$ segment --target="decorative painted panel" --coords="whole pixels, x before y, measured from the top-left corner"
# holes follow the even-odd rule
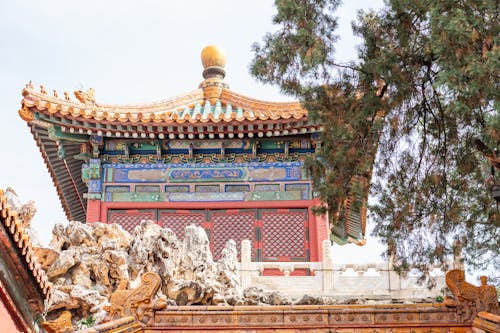
[[[188,185],[166,185],[165,188],[165,192],[170,193],[185,193],[190,191],[190,186]]]
[[[202,181],[207,182],[215,182],[224,181],[239,180],[237,181],[243,180],[246,174],[242,168],[209,168],[203,169],[199,168],[187,169],[182,169],[172,168],[168,173],[169,180],[172,182],[198,182]]]
[[[285,191],[309,191],[309,184],[299,183],[295,183],[290,184],[285,184]]]
[[[162,182],[166,181],[166,175],[164,169],[158,169],[140,168],[130,169],[114,168],[113,173],[113,177],[115,182]]]
[[[279,192],[253,192],[249,193],[249,198],[246,200],[253,201],[259,201],[280,200],[302,200],[302,193],[300,192],[295,191],[285,192],[281,191]]]
[[[308,139],[298,139],[289,142],[289,148],[292,149],[310,149],[312,148],[311,143],[312,142]]]
[[[176,235],[178,239],[184,239],[185,233],[185,228],[189,225],[194,224],[200,226],[205,220],[205,215],[204,211],[198,211],[194,212],[186,211],[164,210],[159,210],[159,222],[162,227],[170,228]]]
[[[301,194],[301,198],[305,200],[310,199],[311,199],[313,194],[310,189],[310,184],[304,183],[291,183],[289,184],[285,184],[285,191],[289,192],[290,191],[299,191]]]
[[[271,191],[275,192],[280,191],[280,185],[278,184],[256,184],[254,187],[254,191]]]
[[[184,140],[172,140],[163,143],[162,148],[166,150],[184,149],[188,149],[190,142],[193,146],[193,149],[202,149],[207,150],[214,149],[218,149],[222,148],[223,143],[225,148],[246,150],[251,149],[251,144],[250,140],[193,140],[188,141]]]
[[[225,185],[225,192],[249,192],[250,190],[250,186],[245,184],[240,184],[242,185]]]
[[[91,188],[89,191],[94,193],[101,192],[102,188],[101,187],[101,161],[98,159],[90,159],[88,164],[83,162],[82,167],[82,181],[86,184]]]
[[[101,193],[102,191],[102,181],[99,179],[90,179],[88,182],[88,192],[91,193]]]
[[[146,192],[116,193],[106,193],[106,201],[121,202],[225,202],[248,201],[290,200],[300,200],[304,199],[303,192],[295,191],[289,191],[287,192],[281,191],[279,192],[185,192],[187,193],[179,192],[162,193],[154,192],[150,193]]]
[[[253,141],[257,143],[260,149],[267,150],[271,150],[282,149],[287,142],[291,149],[302,149],[300,150],[313,149],[310,138],[301,138],[303,139],[282,140],[262,140],[240,139],[218,140],[214,139],[210,140],[162,140],[158,141],[144,140],[133,140],[129,139],[125,140],[105,140],[104,145],[104,152],[110,152],[123,151],[126,149],[125,145],[128,145],[131,149],[139,151],[150,151],[155,149],[157,144],[164,151],[189,149],[189,145],[192,144],[194,149],[206,150],[219,149],[223,146],[228,149],[251,150]]]
[[[126,192],[130,192],[130,187],[128,186],[122,186],[124,185],[118,186],[109,185],[105,187],[105,191],[111,193],[115,193],[122,192],[120,193]]]
[[[201,202],[205,201],[207,202],[244,201],[245,199],[245,193],[239,192],[230,193],[220,192],[200,192],[196,193],[169,193],[167,200],[173,202],[190,202],[188,201],[197,202]]]
[[[89,174],[88,174],[90,179],[100,179],[101,177],[101,161],[98,159],[90,159],[89,162]]]
[[[125,145],[128,144],[124,141],[114,140],[106,140],[105,143],[104,149],[108,151],[121,151],[125,150]]]
[[[262,212],[263,228],[262,234],[263,244],[263,259],[274,260],[280,260],[280,258],[303,258],[307,255],[305,247],[306,241],[307,214],[305,210],[301,212]]]
[[[144,163],[142,164],[153,163],[166,163],[179,165],[186,163],[205,163],[209,164],[220,163],[243,163],[258,162],[267,163],[278,162],[305,161],[307,156],[312,157],[315,155],[311,152],[297,152],[291,149],[287,158],[282,151],[274,152],[259,151],[255,155],[251,153],[251,150],[246,151],[235,149],[230,149],[226,148],[224,157],[221,156],[221,149],[217,150],[200,150],[194,149],[192,158],[189,157],[189,152],[181,150],[171,151],[161,153],[161,157],[159,159],[157,153],[152,151],[148,154],[138,154],[134,151],[129,152],[127,156],[126,152],[114,153],[104,152],[100,155],[103,162],[113,164]]]
[[[272,181],[298,181],[307,179],[302,171],[303,162],[275,162],[263,163],[253,162],[251,163],[194,163],[178,164],[172,163],[168,164],[162,163],[136,164],[106,164],[102,166],[105,168],[104,179],[107,182],[120,183],[162,183],[167,182],[171,183],[186,182],[221,182],[248,181],[252,182],[257,181],[261,182]]]
[[[130,233],[132,233],[134,229],[141,221],[146,220],[156,221],[156,210],[108,210],[108,223],[115,223],[120,225],[124,229]]]
[[[169,193],[147,192],[131,192],[129,193],[106,193],[106,201],[119,202],[150,202],[167,201],[165,196]]]
[[[218,185],[196,185],[195,188],[195,192],[205,192],[203,193],[212,192],[220,192],[220,186]]]
[[[136,185],[135,188],[135,192],[142,193],[149,193],[160,192],[160,186],[158,185]]]

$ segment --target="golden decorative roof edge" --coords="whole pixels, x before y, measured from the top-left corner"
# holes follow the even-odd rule
[[[0,219],[6,230],[9,234],[12,241],[16,244],[19,255],[25,260],[26,268],[30,271],[42,294],[46,299],[50,299],[52,292],[52,286],[48,279],[37,258],[30,237],[26,232],[24,225],[18,215],[17,211],[13,210],[8,203],[4,191],[0,188]]]
[[[93,96],[93,90],[74,92],[79,101],[72,100],[66,92],[64,100],[59,98],[56,91],[51,97],[42,85],[38,93],[30,83],[23,90],[22,108],[18,111],[21,118],[29,123],[34,119],[32,107],[51,115],[59,113],[62,117],[69,116],[85,120],[106,121],[120,123],[154,123],[180,124],[186,122],[192,123],[240,121],[291,119],[302,119],[307,117],[307,111],[301,107],[300,102],[269,102],[248,97],[227,89],[223,88],[217,100],[205,98],[203,89],[199,89],[156,102],[144,104],[129,104],[121,105],[97,103]],[[204,117],[200,111],[194,118],[187,110],[193,111],[195,107],[204,107],[211,106],[231,106],[234,110],[239,109],[243,111],[239,114],[235,113],[224,114],[208,112]]]

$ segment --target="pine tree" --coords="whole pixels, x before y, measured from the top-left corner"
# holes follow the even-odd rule
[[[337,63],[334,57],[336,19],[335,14],[339,0],[275,0],[277,12],[273,19],[277,30],[265,36],[263,42],[254,45],[255,56],[251,68],[252,74],[262,82],[279,85],[283,92],[301,100],[313,120],[324,125],[322,144],[315,158],[306,163],[323,204],[319,211],[328,211],[332,226],[342,222],[346,199],[353,192],[361,205],[365,188],[369,182],[374,204],[370,208],[371,221],[375,224],[374,235],[381,238],[402,273],[416,266],[425,278],[434,264],[448,270],[447,258],[461,253],[469,269],[486,268],[500,270],[500,219],[496,204],[489,191],[492,181],[489,164],[477,148],[477,142],[484,147],[497,147],[500,142],[500,119],[498,112],[500,89],[499,2],[491,0],[389,0],[380,12],[360,12],[352,29],[363,39],[358,51],[358,58],[348,63]]]

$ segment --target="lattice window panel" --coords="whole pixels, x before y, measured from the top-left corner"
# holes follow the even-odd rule
[[[307,222],[305,213],[301,212],[285,212],[281,213],[267,212],[262,213],[263,227],[263,257],[273,257],[277,258],[284,257],[303,257],[307,254],[305,252],[306,232],[306,226]]]
[[[255,216],[255,212],[236,212],[232,213],[228,212],[226,213],[212,213],[211,218],[213,224],[212,251],[215,259],[220,259],[222,250],[229,239],[233,239],[236,243],[238,252],[238,259],[241,255],[241,243],[244,239],[248,239],[253,242],[255,238],[255,230],[254,226]],[[254,251],[252,251],[252,259],[254,259]]]
[[[160,210],[159,221],[161,226],[166,228],[170,228],[176,235],[178,239],[184,239],[185,233],[185,229],[188,225],[193,224],[200,226],[205,220],[205,213],[193,213],[171,212],[161,212]]]
[[[108,223],[114,223],[119,224],[124,229],[130,233],[132,233],[135,227],[140,224],[141,221],[146,220],[156,221],[156,211],[127,210],[126,211],[120,210],[116,211],[110,210],[108,214]]]

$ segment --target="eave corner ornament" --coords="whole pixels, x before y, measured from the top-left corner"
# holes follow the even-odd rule
[[[24,121],[29,122],[33,120],[34,120],[34,116],[33,111],[26,107],[22,107],[24,108],[19,109],[18,113],[19,115]]]

